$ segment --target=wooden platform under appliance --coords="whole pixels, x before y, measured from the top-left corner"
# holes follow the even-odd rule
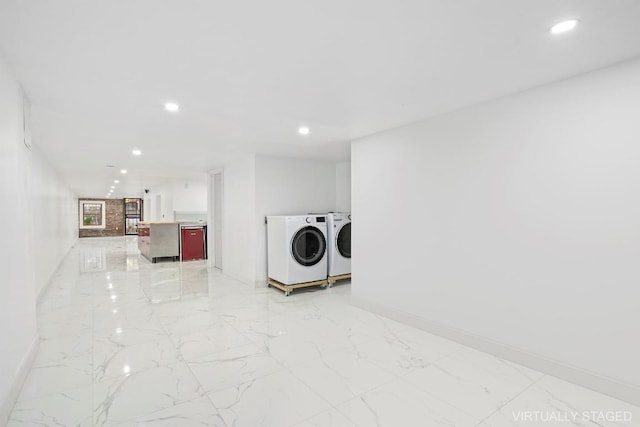
[[[269,278],[266,286],[272,286],[277,288],[285,292],[285,296],[288,296],[296,289],[314,286],[326,287],[329,283],[327,279],[308,282],[303,283],[293,284],[287,285],[273,279]]]

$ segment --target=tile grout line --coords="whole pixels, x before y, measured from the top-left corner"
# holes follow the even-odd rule
[[[482,425],[485,421],[497,413],[503,408],[515,400],[523,394],[530,389],[544,378],[547,376],[543,374],[541,377],[535,380],[530,384],[510,399],[505,402],[497,407],[494,411],[481,420],[473,427],[478,427]]]
[[[215,317],[216,323],[220,317],[220,325],[224,325],[224,328],[216,329],[213,325],[190,333],[210,331],[214,327],[214,331],[211,335],[211,340],[214,341],[212,348],[216,348],[220,344],[232,343],[236,341],[236,336],[230,337],[233,331],[248,341],[246,343],[221,350],[212,352],[202,356],[206,359],[209,356],[213,356],[231,350],[233,350],[243,345],[249,345],[257,347],[261,350],[259,354],[265,354],[277,363],[278,370],[274,372],[270,372],[263,375],[255,376],[259,369],[246,369],[239,371],[231,367],[225,366],[225,373],[220,377],[215,374],[220,368],[216,365],[212,367],[215,377],[214,384],[223,384],[227,382],[225,378],[229,377],[231,381],[236,381],[245,377],[250,378],[244,382],[255,381],[259,379],[280,373],[287,373],[287,376],[282,376],[278,378],[283,381],[289,375],[287,382],[297,383],[306,387],[309,391],[313,393],[310,398],[304,399],[304,402],[310,402],[306,410],[302,411],[297,414],[302,420],[297,421],[295,425],[306,422],[322,414],[329,415],[328,412],[336,411],[334,414],[336,418],[344,418],[355,425],[358,425],[356,421],[367,423],[361,420],[357,412],[350,411],[351,405],[358,404],[357,399],[366,399],[371,405],[370,409],[376,411],[381,408],[385,408],[384,404],[377,403],[377,397],[374,399],[371,394],[385,387],[389,387],[389,384],[400,381],[397,385],[400,389],[409,393],[413,392],[417,395],[419,389],[420,393],[421,399],[412,400],[412,408],[423,406],[428,402],[433,400],[433,405],[439,405],[437,402],[444,404],[449,410],[452,416],[458,413],[461,418],[463,414],[469,415],[470,424],[479,427],[487,424],[487,420],[490,420],[492,417],[501,418],[501,416],[506,414],[500,411],[505,411],[505,407],[512,404],[518,405],[530,396],[527,392],[533,389],[538,390],[540,386],[540,382],[549,376],[542,374],[536,379],[534,375],[530,375],[521,372],[524,376],[525,381],[515,381],[515,386],[520,385],[524,386],[511,397],[507,397],[504,402],[494,405],[487,405],[486,409],[483,405],[477,413],[482,416],[485,410],[492,411],[486,416],[482,417],[478,417],[479,421],[473,416],[467,412],[470,406],[467,400],[463,399],[458,399],[456,395],[452,398],[448,397],[444,391],[447,387],[431,387],[432,391],[428,391],[422,388],[433,384],[429,382],[420,381],[421,378],[411,377],[412,372],[418,372],[426,368],[438,365],[442,361],[456,356],[470,347],[465,346],[461,346],[453,351],[449,351],[437,352],[433,358],[429,357],[421,358],[418,360],[412,356],[421,354],[420,349],[422,345],[432,349],[439,349],[439,342],[434,342],[429,345],[429,341],[425,339],[426,343],[414,338],[419,336],[405,333],[404,329],[393,328],[390,333],[396,333],[403,336],[412,337],[408,339],[398,337],[397,339],[411,346],[411,351],[396,349],[398,351],[392,351],[397,344],[393,340],[386,343],[387,347],[383,349],[389,351],[389,357],[387,357],[387,351],[382,352],[382,356],[379,357],[380,365],[372,360],[370,357],[366,357],[368,347],[361,350],[363,354],[362,360],[366,360],[368,365],[375,366],[381,372],[391,374],[388,380],[377,386],[355,394],[352,390],[362,389],[357,384],[369,384],[373,381],[368,381],[370,377],[378,378],[374,375],[378,372],[364,370],[365,376],[369,371],[372,375],[367,375],[366,382],[358,381],[361,376],[349,374],[357,371],[354,369],[350,369],[351,358],[348,364],[346,359],[329,357],[325,358],[330,364],[329,368],[338,374],[340,378],[335,381],[324,381],[327,377],[332,378],[333,374],[320,376],[316,375],[309,377],[308,382],[301,378],[307,378],[305,371],[297,369],[298,375],[294,374],[293,368],[298,364],[312,359],[303,359],[302,353],[306,353],[306,344],[295,340],[282,343],[284,347],[279,342],[273,345],[273,352],[278,358],[272,355],[268,348],[265,349],[264,340],[261,335],[255,342],[253,338],[257,338],[252,333],[252,328],[246,328],[253,325],[250,323],[244,323],[245,319],[251,317],[251,319],[257,316],[256,320],[258,325],[262,325],[267,324],[269,327],[268,331],[272,331],[271,324],[275,327],[279,326],[280,319],[276,319],[275,314],[285,316],[287,320],[294,322],[300,321],[303,327],[310,327],[303,330],[309,334],[309,344],[313,344],[317,348],[324,347],[325,344],[330,344],[328,351],[324,350],[317,353],[319,356],[315,360],[321,359],[328,354],[336,352],[343,353],[341,352],[352,353],[351,346],[356,348],[363,344],[379,340],[384,340],[384,332],[379,336],[372,331],[370,335],[368,329],[360,329],[352,323],[345,322],[341,325],[336,321],[328,322],[325,321],[329,314],[333,312],[330,308],[335,307],[336,318],[340,318],[353,312],[345,311],[334,306],[337,301],[342,301],[342,297],[333,301],[333,297],[322,294],[317,296],[324,299],[321,301],[315,301],[313,293],[300,295],[299,302],[283,302],[279,299],[274,298],[266,293],[256,294],[239,295],[234,291],[235,287],[231,287],[227,288],[226,282],[222,288],[221,292],[222,297],[230,296],[229,300],[226,298],[222,301],[213,295],[213,289],[208,296],[202,296],[205,300],[211,303],[201,310]],[[90,410],[89,415],[91,418],[91,424],[95,424],[94,406],[98,403],[96,393],[98,381],[95,375],[95,370],[98,366],[99,359],[97,359],[96,346],[96,337],[101,337],[104,328],[99,326],[106,326],[105,320],[112,321],[112,316],[103,316],[102,308],[112,309],[108,300],[107,305],[103,308],[102,299],[106,296],[108,298],[108,291],[103,295],[106,288],[104,284],[107,272],[100,272],[86,271],[80,273],[75,278],[70,274],[64,284],[64,290],[69,292],[57,292],[55,296],[57,298],[51,306],[56,310],[56,306],[62,304],[69,309],[67,314],[61,313],[64,319],[68,319],[68,322],[60,322],[66,332],[74,329],[74,315],[76,311],[80,300],[83,304],[87,297],[91,304],[91,313],[89,317],[91,324],[91,329],[88,334],[90,338],[90,357],[89,362],[91,371],[90,372],[91,377],[90,380],[91,387]],[[123,412],[122,417],[128,420],[118,420],[118,422],[129,422],[158,413],[158,412],[169,409],[176,406],[194,402],[202,398],[202,406],[198,405],[190,406],[190,411],[185,409],[181,416],[190,416],[188,415],[198,416],[199,412],[195,412],[200,408],[215,411],[219,420],[213,416],[208,417],[210,421],[220,422],[223,425],[229,426],[231,422],[224,419],[220,414],[220,410],[213,402],[209,395],[216,392],[206,392],[202,380],[206,384],[210,376],[204,375],[196,376],[191,364],[185,358],[182,352],[178,348],[178,341],[174,341],[167,327],[172,325],[170,322],[172,314],[186,313],[187,315],[194,314],[193,308],[201,306],[198,304],[180,304],[176,305],[167,305],[167,309],[168,316],[163,323],[159,318],[154,318],[158,323],[160,333],[156,336],[168,337],[171,348],[176,351],[175,362],[165,364],[161,364],[161,366],[169,365],[173,363],[181,363],[186,365],[185,378],[189,375],[194,379],[197,386],[201,393],[193,393],[192,387],[189,387],[189,393],[179,395],[183,398],[189,395],[194,396],[189,400],[174,403],[180,399],[176,398],[173,403],[164,403],[172,406],[163,407],[158,405],[151,407],[140,407],[145,409],[137,409],[143,412],[150,410],[150,412],[134,416],[131,419],[128,414],[133,414],[133,411]],[[134,303],[133,299],[126,295],[128,288],[132,291],[134,286],[139,288],[148,283],[148,277],[142,282],[134,280],[133,276],[130,277],[130,271],[121,271],[121,264],[119,259],[114,256],[109,255],[108,262],[114,264],[108,266],[115,269],[116,275],[111,274],[114,279],[113,283],[126,288],[122,290],[124,297],[118,296],[118,303],[131,308],[130,314],[135,314],[135,310],[142,308],[142,305],[138,307]],[[130,316],[122,310],[120,316],[127,315],[123,317],[118,316],[115,322],[119,322],[123,319],[130,319],[126,322],[133,328],[138,329],[139,322],[136,315]],[[490,385],[492,382],[482,377],[472,377],[474,385]],[[341,402],[332,405],[330,401],[343,400],[334,397],[341,397],[343,390],[348,391],[354,396],[348,398]],[[152,315],[157,315],[153,304],[145,294],[145,300],[143,301],[144,307],[150,307]],[[473,358],[470,363],[477,368],[485,369],[482,357],[477,359]],[[200,320],[208,321],[203,315],[201,318],[185,323],[184,327],[190,327],[194,325],[201,325]],[[219,312],[237,313],[236,319],[241,319],[241,322],[234,322],[231,317],[216,314]],[[195,345],[194,349],[197,351],[205,341],[203,340],[199,341],[197,337],[189,342]],[[251,414],[240,413],[233,416],[237,418],[237,422],[243,423],[245,415],[251,416]],[[409,365],[414,368],[406,372],[401,369],[408,365],[405,360],[408,355],[411,359]],[[113,420],[104,420],[100,415],[100,420],[104,423],[117,422],[113,418],[113,416],[118,417],[118,414],[115,412],[111,414]],[[365,316],[361,318],[353,314],[354,320],[362,321],[364,325],[367,325]],[[315,411],[318,407],[324,407],[321,402],[325,402],[327,407],[311,415],[308,414]],[[333,328],[334,325],[338,325],[339,330],[335,331],[323,331],[324,328]],[[352,337],[349,325],[353,326],[358,331],[353,333]],[[492,364],[488,363],[486,368],[488,373],[491,373]],[[218,391],[227,390],[238,386],[228,386],[220,389]],[[148,368],[139,372],[131,373],[131,376],[144,372],[153,368]],[[314,388],[309,384],[316,384],[315,378],[320,378],[321,380]],[[296,358],[293,361],[284,363],[279,360],[291,360],[292,355]],[[454,369],[450,372],[458,375],[462,370]],[[217,281],[212,282],[208,282],[209,287],[217,285]],[[248,403],[243,402],[243,408],[247,405],[256,405],[252,402]],[[230,340],[223,339],[227,333],[228,328]],[[392,371],[387,370],[384,366],[386,361]],[[269,380],[262,383],[268,386],[273,382]],[[57,325],[53,323],[49,323],[48,327],[52,328]],[[215,357],[210,360],[205,360],[205,362],[215,362]],[[344,340],[346,335],[349,344],[345,345]],[[351,338],[358,342],[357,347],[351,340]],[[456,403],[456,405],[451,404],[446,400],[450,400]],[[267,344],[272,342],[272,338],[266,340]],[[460,409],[456,406],[466,407],[467,410]],[[175,416],[174,412],[169,411],[171,417]],[[338,407],[344,407],[345,412],[341,411]],[[409,388],[399,387],[403,385],[409,385]],[[212,304],[216,300],[222,304]],[[503,362],[508,362],[498,357],[497,359]],[[417,362],[427,362],[427,358],[429,361],[423,365]],[[288,418],[297,419],[292,414]],[[133,340],[131,345],[135,345],[138,343]],[[342,376],[339,372],[348,372]],[[198,364],[194,364],[194,368],[198,368]],[[122,295],[116,289],[117,295]],[[86,403],[81,406],[86,409]],[[281,356],[282,349],[286,350]],[[443,394],[443,398],[439,397],[439,394]],[[137,398],[134,397],[133,402],[136,402]],[[79,294],[84,294],[82,299]],[[444,349],[450,348],[443,345]],[[78,347],[73,347],[77,352]],[[416,363],[420,366],[413,367]],[[239,352],[244,355],[245,351]],[[168,296],[164,294],[161,296],[165,297]],[[158,295],[155,291],[153,295]],[[244,300],[248,304],[243,304]],[[262,311],[267,309],[267,313]],[[338,389],[338,393],[333,391]],[[352,402],[348,406],[347,402]],[[413,330],[418,329],[409,327]],[[309,352],[310,357],[313,353]],[[503,393],[508,395],[512,392],[507,393]],[[256,394],[251,395],[255,398]],[[265,396],[262,394],[257,397]],[[215,400],[218,401],[218,395]],[[90,399],[84,399],[85,402]],[[262,330],[261,327],[256,329]],[[363,338],[362,342],[358,341]],[[529,384],[526,383],[528,378]],[[110,253],[114,253],[112,249]],[[133,293],[129,296],[133,297]],[[100,305],[100,309],[96,308]],[[157,337],[154,341],[158,341]],[[169,349],[169,345],[165,348]],[[228,359],[232,359],[230,355]],[[282,423],[283,425],[290,423]],[[132,354],[135,354],[135,349]],[[480,351],[483,354],[488,354]],[[229,369],[229,374],[226,373]],[[323,385],[328,383],[328,386]],[[371,337],[365,339],[367,336]],[[253,312],[256,316],[252,315]],[[221,383],[220,378],[223,380]],[[190,350],[190,348],[184,350]],[[240,356],[243,358],[246,356]],[[263,366],[262,364],[257,366]],[[344,370],[345,366],[347,370]],[[206,406],[204,403],[206,400]],[[314,397],[315,395],[318,400]],[[340,388],[335,387],[340,386]],[[527,395],[523,397],[526,393]],[[225,416],[227,416],[225,411]]]
[[[191,374],[199,385],[203,392],[200,398],[206,398],[207,400],[216,411],[219,417],[226,426],[229,426],[220,413],[220,408],[217,407],[211,399],[209,395],[212,391],[208,392],[194,371],[190,363],[185,359],[183,354],[178,348],[173,339],[169,336],[170,340]],[[235,328],[232,323],[223,316],[220,316],[224,324],[229,327],[248,341],[248,343],[236,346],[220,351],[209,353],[212,355],[237,348],[243,345],[257,345],[252,341],[243,333]],[[213,308],[208,308],[208,312],[217,316],[218,315],[212,312]],[[218,390],[220,391],[232,388],[238,387],[238,385]],[[259,377],[253,378],[252,380],[270,375],[271,374],[266,374]],[[201,357],[205,357],[210,354],[199,356]],[[197,332],[203,332],[201,331],[194,331]]]

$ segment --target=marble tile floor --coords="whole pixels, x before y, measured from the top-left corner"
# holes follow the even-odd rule
[[[360,426],[442,426],[479,427],[576,425],[581,426],[640,426],[639,408],[376,315],[349,305],[350,285],[346,282],[325,290],[298,291],[288,298],[275,289],[253,289],[216,271],[208,273],[204,261],[153,264],[139,256],[136,237],[81,239],[62,263],[38,307],[40,342],[39,352],[12,413],[8,426],[321,426],[325,427]]]

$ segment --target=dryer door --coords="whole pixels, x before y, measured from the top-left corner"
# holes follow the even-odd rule
[[[294,236],[291,243],[291,252],[294,259],[300,264],[304,266],[313,266],[322,260],[326,250],[326,240],[323,234],[318,228],[312,226],[308,226],[299,230]]]
[[[337,234],[336,241],[336,246],[338,251],[343,257],[347,258],[351,258],[351,224],[350,222],[341,227]]]

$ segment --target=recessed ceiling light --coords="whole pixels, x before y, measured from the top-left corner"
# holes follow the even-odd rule
[[[550,33],[555,34],[559,34],[567,32],[572,30],[578,25],[579,21],[576,19],[571,19],[569,20],[563,21],[558,23],[554,25],[550,28]]]
[[[134,149],[133,151],[132,149],[132,154],[135,156],[140,156],[142,153],[142,151],[138,149]]]
[[[123,174],[126,174],[127,172],[127,170],[125,169],[121,169],[121,171],[119,171]]]
[[[112,189],[114,189],[116,187],[112,185],[112,186],[109,187]]]
[[[165,110],[171,112],[177,112],[179,109],[180,108],[178,104],[176,103],[170,102],[168,102],[164,104]]]
[[[308,135],[310,133],[310,129],[307,127],[301,127],[298,129],[298,133],[302,135]]]
[[[120,182],[120,181],[116,179],[115,181],[114,179],[114,183],[117,184]]]

